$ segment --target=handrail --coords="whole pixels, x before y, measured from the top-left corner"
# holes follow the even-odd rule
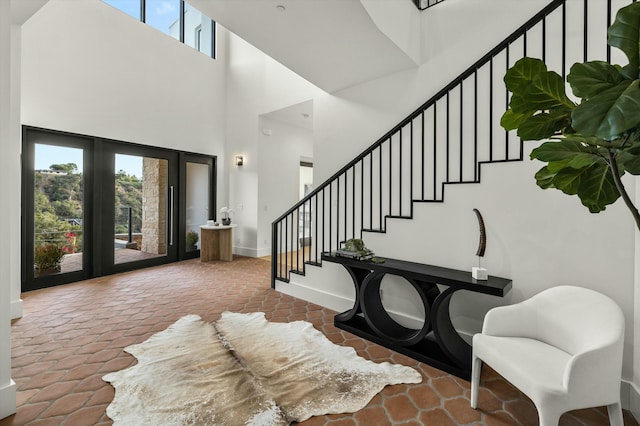
[[[325,188],[338,177],[351,168],[414,119],[430,106],[452,89],[460,84],[460,82],[471,76],[479,67],[489,62],[490,59],[520,37],[525,32],[537,24],[544,17],[566,2],[568,0],[553,0],[543,9],[507,37],[500,43],[428,100],[415,110],[401,122],[390,130],[346,165],[327,179],[319,186],[313,190],[273,222],[279,222],[296,210],[311,199]]]
[[[422,11],[434,6],[444,1],[445,0],[412,0],[412,1],[417,8]]]

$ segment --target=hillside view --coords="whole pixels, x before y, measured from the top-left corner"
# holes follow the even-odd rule
[[[48,170],[36,170],[34,194],[35,247],[53,243],[63,247],[66,253],[82,252],[82,234],[84,213],[83,208],[83,199],[84,195],[82,174],[75,163],[52,164]],[[115,176],[115,223],[114,234],[126,234],[128,230],[128,207],[132,208],[132,222],[131,227],[133,233],[141,232],[142,218],[142,180],[136,176],[128,174],[121,169]]]

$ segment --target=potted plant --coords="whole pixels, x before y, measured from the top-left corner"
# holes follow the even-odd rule
[[[628,59],[627,66],[613,65],[603,61],[592,61],[574,64],[566,78],[578,102],[574,102],[565,92],[565,81],[559,74],[548,70],[543,60],[524,57],[508,70],[504,79],[507,88],[512,94],[508,110],[502,116],[501,125],[507,130],[517,130],[518,136],[524,140],[545,140],[543,144],[533,150],[530,157],[547,163],[535,176],[538,186],[544,189],[556,188],[570,195],[577,195],[583,204],[593,213],[598,213],[621,197],[633,216],[640,231],[640,215],[621,181],[623,174],[640,175],[640,3],[633,3],[618,11],[615,21],[608,30],[608,45],[622,50]]]
[[[231,222],[230,214],[234,211],[233,210],[227,207],[222,207],[220,210],[221,216],[221,220],[223,225],[229,225]]]
[[[198,242],[199,238],[199,237],[198,233],[192,230],[189,230],[186,234],[186,251],[194,251],[198,248],[196,248],[196,243]]]
[[[61,248],[65,254],[72,254],[77,252],[78,248],[77,241],[77,237],[75,233],[71,232],[66,232],[64,235],[65,239],[65,243],[64,244]]]
[[[34,266],[38,276],[40,276],[52,273],[60,272],[60,266],[62,259],[65,254],[63,248],[56,244],[51,243],[39,246],[35,248],[34,259]]]

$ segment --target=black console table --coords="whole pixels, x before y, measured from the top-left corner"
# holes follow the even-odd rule
[[[369,340],[467,380],[469,380],[471,372],[471,346],[463,340],[452,325],[449,310],[449,306],[452,295],[460,289],[502,297],[511,289],[512,281],[508,279],[490,276],[488,280],[480,281],[473,279],[470,272],[393,259],[381,258],[385,262],[379,263],[359,260],[323,253],[321,260],[340,264],[348,271],[353,280],[356,292],[354,306],[349,310],[335,316],[334,321],[335,326]],[[404,327],[391,318],[383,306],[380,295],[380,285],[385,274],[397,275],[406,279],[416,290],[420,296],[425,310],[425,320],[421,329],[417,330]],[[449,287],[440,293],[437,284]]]

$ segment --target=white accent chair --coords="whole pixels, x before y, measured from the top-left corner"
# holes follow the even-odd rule
[[[561,415],[570,410],[607,405],[610,423],[615,426],[623,426],[623,419],[620,398],[620,390],[625,321],[622,311],[616,303],[605,295],[585,288],[570,286],[560,286],[545,290],[525,301],[512,305],[493,308],[485,316],[482,332],[473,336],[473,345],[471,390],[471,408],[477,408],[479,382],[483,361],[531,399],[537,408],[541,426],[557,426]]]

